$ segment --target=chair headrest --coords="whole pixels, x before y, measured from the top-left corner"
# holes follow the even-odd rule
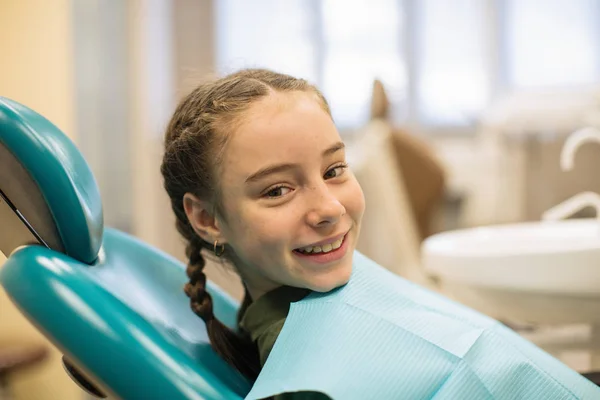
[[[102,243],[103,231],[103,213],[99,189],[90,168],[72,141],[54,125],[39,114],[25,106],[0,96],[0,189],[49,247],[85,263],[91,263],[96,259]]]

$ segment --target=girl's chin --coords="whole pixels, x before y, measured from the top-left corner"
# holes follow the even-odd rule
[[[340,271],[336,271],[334,276],[327,276],[322,279],[316,280],[311,281],[307,286],[309,289],[316,292],[325,293],[340,287],[346,285],[350,279],[351,273],[351,268],[348,268],[348,270]]]

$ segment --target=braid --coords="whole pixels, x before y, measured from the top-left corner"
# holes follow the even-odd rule
[[[206,276],[203,270],[205,265],[205,261],[200,252],[201,248],[200,240],[196,237],[189,242],[186,251],[189,261],[186,271],[189,281],[184,288],[185,293],[190,299],[191,309],[207,323],[214,318],[212,307],[212,301],[211,296],[205,291],[206,281]]]
[[[231,365],[245,376],[253,381],[257,378],[261,368],[258,350],[256,344],[244,333],[239,334],[231,330],[214,316],[212,298],[206,289],[206,276],[204,272],[205,261],[200,252],[203,246],[202,241],[198,236],[194,236],[189,242],[186,251],[189,261],[186,272],[190,281],[185,285],[184,290],[186,294],[190,299],[190,304],[192,311],[206,322],[207,332],[211,343],[215,351]],[[245,300],[248,295],[246,291]],[[238,322],[240,317],[238,313]]]

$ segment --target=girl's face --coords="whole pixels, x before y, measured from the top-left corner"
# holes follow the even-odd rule
[[[220,185],[225,218],[217,218],[215,224],[220,234],[220,243],[228,243],[235,252],[233,261],[254,299],[281,285],[300,287],[322,292],[328,291],[347,283],[351,275],[353,251],[356,245],[365,205],[362,191],[352,172],[346,167],[344,146],[332,119],[321,107],[314,94],[301,92],[274,93],[252,105],[232,135],[223,158]]]

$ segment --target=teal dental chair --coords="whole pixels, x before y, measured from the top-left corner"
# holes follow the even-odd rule
[[[211,349],[203,322],[191,310],[182,288],[187,279],[182,263],[126,234],[103,226],[102,204],[95,179],[84,159],[72,142],[53,124],[29,108],[0,96],[0,250],[9,258],[0,269],[0,284],[17,307],[62,352],[66,371],[85,389],[98,397],[113,397],[125,399],[242,399],[250,389],[251,384],[219,358]],[[209,281],[208,288],[213,296],[216,315],[230,326],[235,327],[237,303]]]

